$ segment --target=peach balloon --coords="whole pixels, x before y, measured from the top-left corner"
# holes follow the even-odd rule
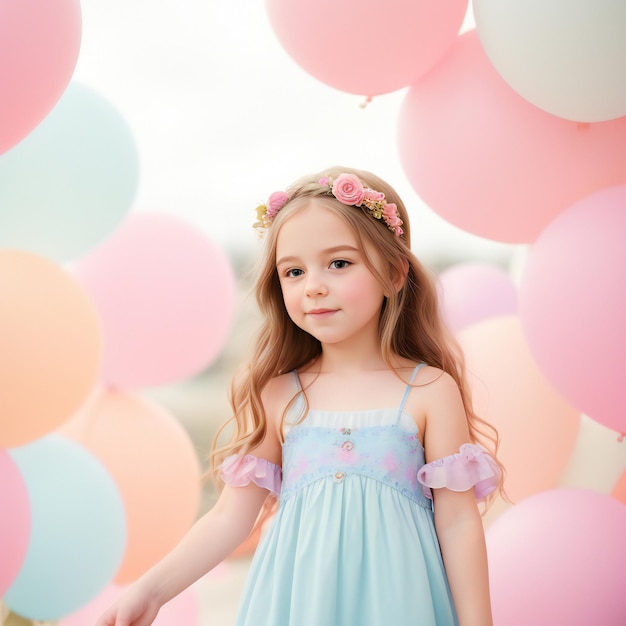
[[[473,400],[478,414],[498,429],[501,438],[500,459],[506,468],[505,490],[513,501],[554,486],[571,454],[576,441],[580,420],[579,412],[568,404],[552,387],[535,365],[525,341],[519,320],[515,315],[483,321],[462,331],[457,335],[466,357]]]
[[[0,91],[5,96],[0,99],[0,154],[4,153],[23,138],[47,115],[68,85],[75,67],[80,47],[82,28],[80,4],[79,0],[18,0],[0,0]]]
[[[549,222],[572,203],[597,190],[626,182],[626,117],[594,124],[579,124],[556,117],[533,106],[512,90],[497,73],[484,53],[475,31],[471,31],[461,36],[440,63],[409,89],[401,107],[398,126],[398,142],[401,162],[409,180],[421,198],[440,216],[466,231],[495,240],[514,243],[533,242]]]
[[[16,250],[0,250],[0,406],[0,446],[11,447],[23,445],[52,431],[75,412],[86,398],[96,382],[101,359],[101,333],[95,309],[83,290],[66,272],[53,262],[30,253]]]
[[[434,65],[452,44],[462,24],[469,0],[446,0],[442,2],[427,0],[388,0],[383,3],[378,0],[322,0],[312,3],[307,0],[265,0],[272,27],[281,44],[298,65],[319,80],[335,88],[352,93],[372,96],[393,91],[410,84]]]
[[[187,433],[175,418],[164,409],[145,399],[126,393],[114,391],[103,391],[95,393],[78,413],[61,428],[61,433],[76,440],[97,456],[111,474],[120,491],[127,515],[128,541],[122,564],[115,578],[116,583],[126,583],[134,580],[171,550],[196,519],[201,491],[200,469],[192,441]]]
[[[226,255],[197,228],[176,217],[158,213],[147,212],[131,215],[108,240],[76,264],[77,278],[93,299],[102,321],[104,340],[102,380],[107,385],[127,389],[161,385],[185,378],[198,373],[216,358],[227,340],[235,308],[236,285],[234,273]]]
[[[626,470],[625,470],[615,485],[611,493],[612,497],[618,500],[624,504],[626,504]]]

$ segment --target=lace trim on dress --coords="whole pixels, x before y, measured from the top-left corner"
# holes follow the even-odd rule
[[[431,462],[423,466],[418,472],[417,477],[426,498],[432,499],[431,488],[441,488],[446,487],[453,491],[466,491],[473,486],[475,498],[483,499],[498,487],[501,475],[500,468],[488,453],[479,446],[472,444],[462,444],[459,452]]]
[[[218,468],[219,476],[224,482],[230,486],[239,487],[246,486],[251,482],[270,491],[275,497],[279,497],[282,480],[282,472],[281,468],[265,459],[249,454],[242,456],[237,454],[233,454],[225,458]]]

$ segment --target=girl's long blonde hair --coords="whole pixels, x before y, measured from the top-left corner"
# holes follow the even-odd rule
[[[416,362],[423,362],[447,372],[456,382],[460,390],[472,440],[486,447],[497,461],[498,435],[495,428],[475,414],[465,373],[464,357],[458,344],[441,320],[435,280],[410,250],[410,225],[406,208],[397,193],[383,180],[369,172],[343,167],[333,167],[318,174],[300,179],[287,190],[289,200],[276,216],[267,230],[264,252],[256,271],[255,293],[262,320],[252,354],[245,369],[232,382],[229,396],[234,415],[217,433],[212,450],[212,465],[215,469],[227,455],[249,451],[264,441],[267,431],[267,422],[260,393],[272,378],[307,364],[321,353],[321,343],[293,323],[285,308],[275,263],[277,237],[282,223],[313,200],[345,220],[354,233],[368,268],[380,282],[386,296],[381,313],[379,327],[383,357],[391,370],[394,354]],[[327,189],[318,182],[322,176],[336,177],[341,173],[353,173],[368,187],[384,193],[387,203],[396,203],[404,234],[398,238],[382,220],[376,220],[363,209],[343,204],[327,193]],[[374,249],[385,262],[383,267],[377,267],[367,255],[367,247]],[[229,440],[225,445],[218,445],[218,440],[224,429],[235,424]],[[399,275],[407,275],[403,287],[398,291],[394,285]]]

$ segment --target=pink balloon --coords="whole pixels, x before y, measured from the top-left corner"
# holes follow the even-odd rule
[[[224,253],[197,229],[175,217],[153,213],[138,213],[130,217],[106,242],[76,265],[77,277],[95,303],[102,321],[104,337],[102,379],[107,385],[125,388],[133,388],[165,384],[196,374],[216,358],[226,341],[233,317],[236,290],[234,273]]]
[[[516,243],[532,243],[552,219],[574,202],[597,190],[626,182],[626,117],[595,124],[580,124],[556,117],[533,106],[513,91],[496,72],[484,53],[474,30],[461,36],[443,60],[408,91],[400,111],[398,141],[401,161],[408,177],[420,197],[440,216],[464,230],[494,240]]]
[[[554,626],[561,623],[570,626],[622,626],[626,615],[626,596],[624,589],[626,570],[626,507],[607,495],[579,489],[558,489],[534,495],[503,513],[488,529],[486,535],[489,563],[491,595],[495,626]]]
[[[17,575],[25,559],[31,531],[31,509],[26,485],[16,464],[6,450],[0,449],[0,500],[4,512],[0,517],[0,553],[2,557],[0,561],[0,597],[2,597]]]
[[[200,624],[200,609],[198,595],[194,588],[190,587],[162,607],[153,623],[153,626],[196,626]],[[125,590],[125,586],[109,585],[93,600],[86,606],[60,620],[57,626],[83,626],[94,624],[103,612],[118,599]]]
[[[516,316],[489,319],[462,330],[457,336],[466,357],[473,402],[478,415],[496,427],[501,438],[499,457],[506,469],[505,488],[510,498],[515,502],[532,494],[555,486],[569,460],[578,435],[581,414],[557,393],[534,363],[522,332],[520,321]]]
[[[626,432],[626,386],[623,379],[626,339],[624,324],[626,317],[626,247],[623,242],[626,231],[626,185],[600,191],[576,203],[554,220],[544,231],[530,250],[520,289],[520,311],[524,332],[535,360],[546,376],[571,403],[591,418],[617,431]]]
[[[489,318],[517,313],[517,289],[507,272],[498,267],[483,263],[461,263],[448,268],[439,275],[439,282],[441,293],[441,306],[444,317],[450,329],[455,332],[473,324]]]
[[[307,0],[265,0],[272,27],[280,42],[297,64],[320,81],[343,91],[370,96],[394,91],[413,82],[435,64],[452,44],[462,24],[468,5],[468,0],[447,0],[441,3],[428,0],[388,0],[384,3],[379,0],[320,0],[314,3]]]
[[[82,29],[80,0],[18,0],[0,0],[0,93],[5,94],[0,100],[0,154],[4,153],[28,134],[48,113],[60,97],[70,81],[79,53]]]

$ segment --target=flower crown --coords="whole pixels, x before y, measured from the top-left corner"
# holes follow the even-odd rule
[[[386,202],[384,193],[373,190],[363,185],[362,181],[355,174],[343,173],[333,180],[330,176],[325,176],[319,179],[319,184],[327,188],[326,193],[333,196],[340,202],[349,206],[364,207],[368,214],[378,220],[383,220],[389,229],[398,237],[402,235],[404,231],[401,227],[403,223],[399,216],[396,204]],[[275,216],[289,202],[289,195],[283,191],[276,191],[270,195],[266,204],[259,205],[256,209],[258,221],[252,225],[256,228],[268,228]]]

